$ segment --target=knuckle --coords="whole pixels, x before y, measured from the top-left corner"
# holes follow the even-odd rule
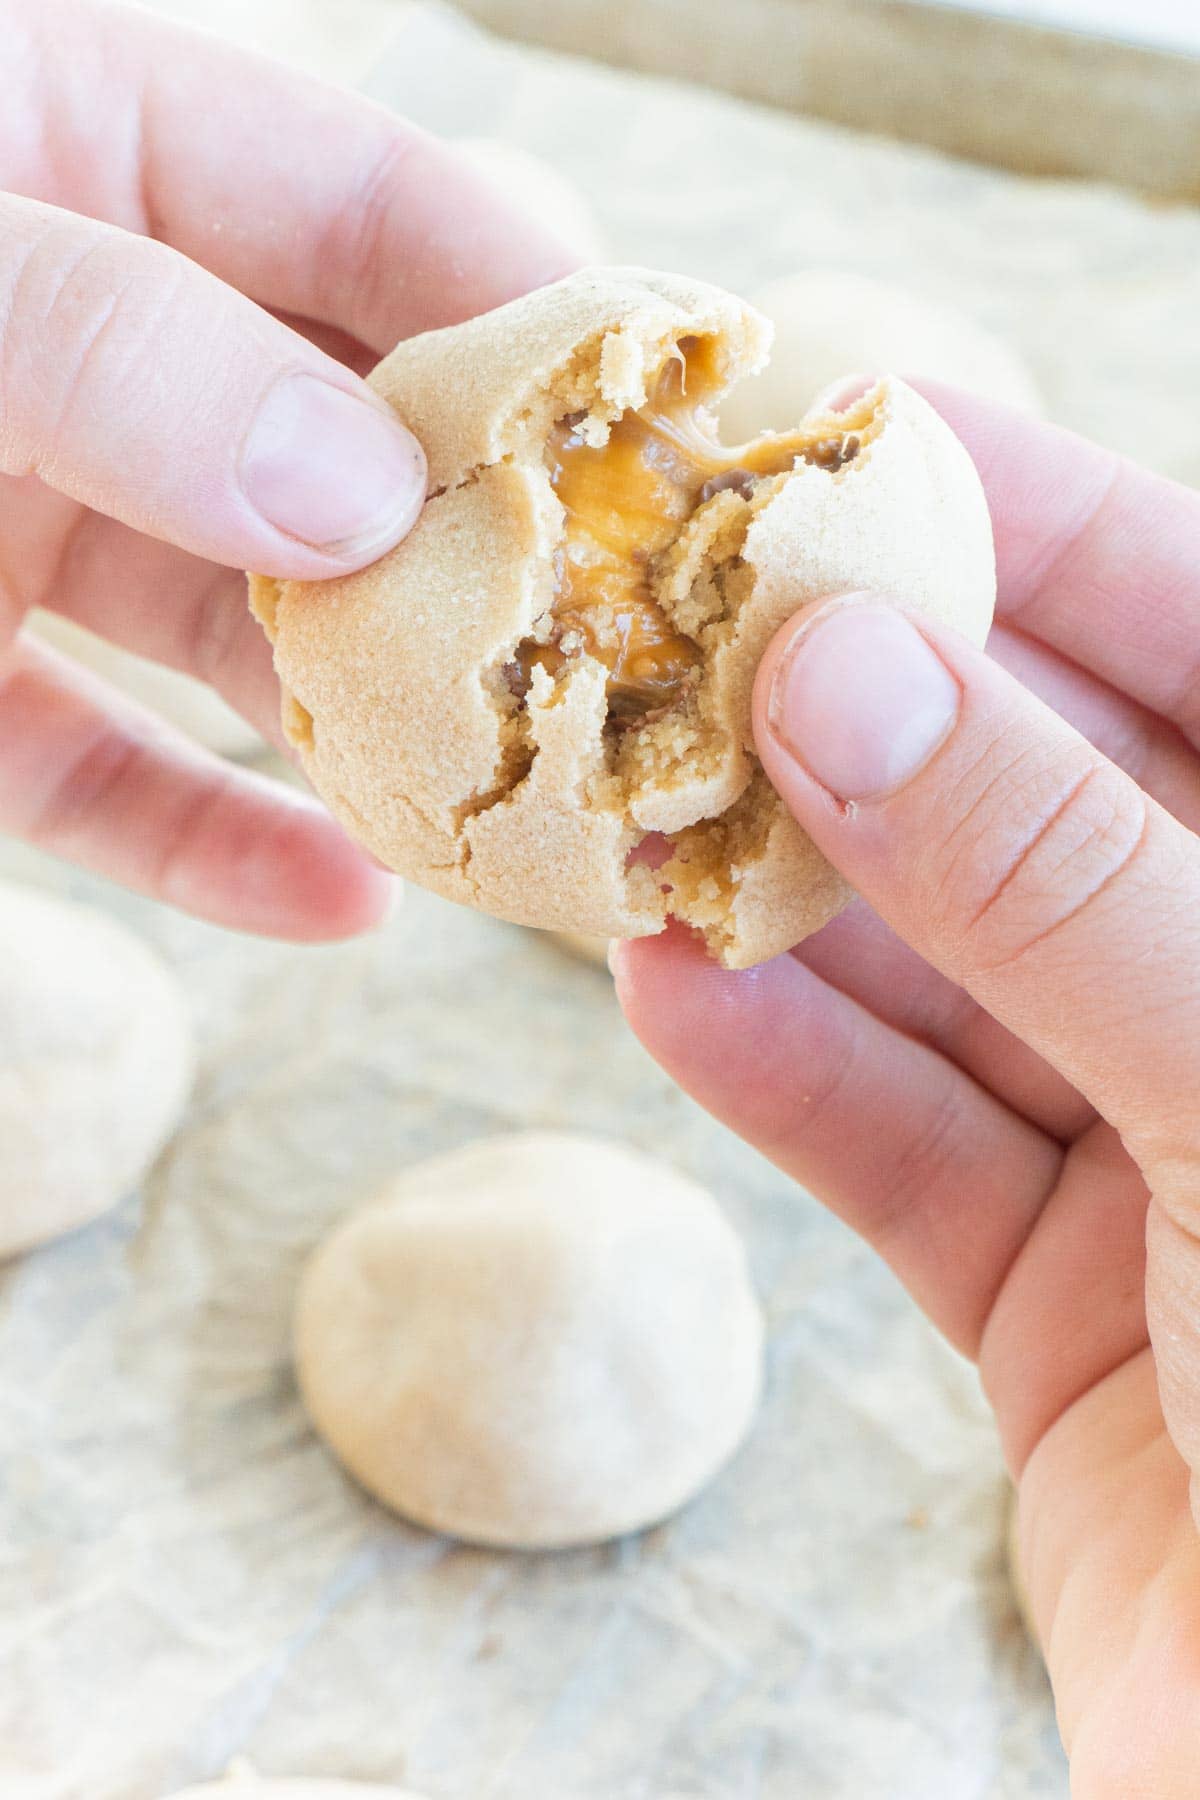
[[[804,1009],[804,1053],[797,1080],[792,1056],[780,1055],[776,1045],[756,1065],[755,1078],[747,1081],[739,1095],[739,1129],[761,1148],[785,1161],[797,1142],[815,1143],[842,1135],[847,1110],[856,1107],[855,1092],[863,1057],[862,1026],[854,1010],[825,1003],[825,989],[817,989]]]
[[[939,892],[943,916],[949,915],[962,959],[971,967],[987,971],[1013,962],[1029,950],[1075,925],[1105,890],[1134,864],[1145,838],[1148,819],[1146,799],[1138,787],[1114,767],[1083,747],[1076,752],[1055,757],[1037,752],[1016,759],[983,793],[958,826]]]
[[[6,261],[7,313],[3,344],[3,380],[7,414],[22,430],[27,460],[35,466],[67,397],[74,388],[111,311],[112,297],[96,279],[98,254],[103,239],[102,228],[72,221],[70,225],[52,224],[25,238]]]
[[[348,272],[353,285],[356,309],[361,317],[372,318],[395,289],[396,273],[393,239],[397,212],[405,192],[412,189],[409,165],[418,152],[419,139],[413,134],[397,129],[390,131],[334,219],[325,254],[314,260],[318,281],[324,269],[330,282],[343,283]],[[341,296],[328,291],[322,297],[329,310],[336,310]]]
[[[171,252],[146,240],[130,240],[109,226],[73,217],[65,222],[53,221],[28,238],[8,264],[5,330],[0,335],[0,392],[20,445],[15,458],[34,473],[52,473],[64,434],[75,419],[96,414],[106,392],[119,391],[125,406],[135,404],[140,385],[136,374],[175,306],[180,275]]]
[[[0,470],[10,476],[25,476],[32,472],[27,392],[31,378],[36,379],[28,349],[29,335],[24,319],[29,305],[27,294],[32,282],[31,267],[37,247],[14,230],[5,230],[0,237]]]

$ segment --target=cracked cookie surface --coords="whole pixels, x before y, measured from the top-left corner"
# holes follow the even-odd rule
[[[391,867],[447,896],[526,924],[620,937],[654,933],[673,914],[696,926],[727,966],[745,966],[783,949],[826,921],[848,898],[844,885],[777,802],[757,766],[750,726],[750,694],[756,663],[775,629],[808,599],[864,586],[887,591],[983,640],[995,597],[990,531],[982,490],[965,451],[930,407],[900,382],[887,378],[841,413],[811,414],[794,431],[724,448],[713,416],[725,391],[766,359],[769,329],[748,307],[715,287],[638,270],[592,268],[465,324],[401,343],[370,378],[426,446],[431,496],[410,537],[372,567],[337,581],[306,585],[251,577],[251,603],[272,638],[284,696],[284,724],[316,789],[351,830]],[[667,838],[659,868],[630,857],[649,833]]]

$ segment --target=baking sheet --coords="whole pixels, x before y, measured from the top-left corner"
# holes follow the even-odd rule
[[[1108,180],[1171,200],[1200,199],[1200,93],[1195,56],[1183,52],[1184,23],[1175,34],[1176,51],[1131,42],[1149,18],[1146,6],[1125,40],[1000,15],[988,2],[968,8],[949,0],[696,0],[458,0],[463,10],[506,36],[645,71],[682,77],[773,105],[1031,175],[1063,175]],[[1164,0],[1181,13],[1181,0]]]
[[[383,933],[316,952],[248,940],[163,911],[10,846],[1,866],[107,906],[147,935],[180,972],[196,1015],[202,1068],[187,1122],[139,1194],[108,1219],[0,1274],[0,1795],[13,1800],[154,1800],[244,1754],[264,1770],[402,1781],[440,1800],[1058,1800],[1067,1783],[1041,1667],[1019,1628],[1002,1562],[1004,1473],[974,1373],[937,1339],[883,1268],[835,1221],[673,1089],[623,1030],[607,978],[535,936],[413,893]],[[540,1557],[492,1556],[419,1533],[387,1517],[344,1478],[307,1429],[289,1372],[287,1312],[304,1252],[392,1167],[500,1128],[569,1124],[626,1137],[708,1182],[745,1234],[771,1326],[768,1390],[752,1440],[729,1470],[676,1521],[616,1547]],[[1022,345],[1058,416],[1196,481],[1200,456],[1181,396],[1197,390],[1200,224],[1101,189],[1039,186],[703,94],[494,44],[439,9],[419,8],[371,87],[441,129],[500,134],[557,158],[593,196],[618,257],[676,266],[747,287],[802,261],[839,262],[961,303]]]

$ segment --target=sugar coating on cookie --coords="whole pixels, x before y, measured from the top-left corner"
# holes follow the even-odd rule
[[[95,909],[68,903],[35,889],[0,882],[0,1171],[0,1256],[7,1256],[73,1230],[111,1208],[137,1184],[180,1119],[193,1075],[192,1038],[183,992],[175,976],[133,933]]]
[[[772,634],[805,600],[864,586],[887,592],[983,641],[994,604],[994,566],[986,501],[967,453],[932,409],[901,382],[886,378],[844,411],[812,413],[795,430],[723,447],[714,420],[722,395],[767,359],[770,327],[746,304],[704,283],[633,269],[588,269],[470,322],[399,344],[371,379],[426,446],[430,497],[410,537],[366,571],[315,585],[251,577],[251,603],[274,643],[285,727],[314,785],[340,819],[388,865],[446,896],[521,923],[611,937],[647,936],[674,915],[702,932],[713,954],[731,968],[764,960],[825,923],[849,898],[845,886],[778,802],[755,757],[749,707],[755,667]],[[653,866],[633,853],[651,836],[663,841]]]
[[[406,1171],[316,1250],[302,1274],[293,1327],[300,1389],[313,1422],[348,1469],[383,1503],[430,1529],[493,1546],[543,1548],[602,1541],[663,1519],[695,1495],[735,1451],[755,1413],[761,1380],[763,1326],[740,1241],[709,1194],[670,1166],[614,1142],[566,1133],[536,1132],[483,1141]]]

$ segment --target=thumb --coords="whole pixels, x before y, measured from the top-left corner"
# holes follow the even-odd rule
[[[1200,1343],[1193,1302],[1200,1285],[1200,842],[1050,709],[954,631],[867,594],[855,594],[809,607],[777,635],[758,670],[754,706],[756,744],[766,772],[792,813],[820,848],[899,935],[1063,1073],[1120,1132],[1155,1194],[1149,1224],[1148,1303],[1168,1425],[1191,1468],[1200,1468]]]
[[[1191,1112],[1200,1083],[1200,842],[1012,676],[951,630],[872,595],[856,594],[810,607],[777,635],[758,670],[754,731],[765,770],[791,811],[820,848],[898,934],[1061,1071],[1132,1142],[1153,1157],[1164,1118]]]
[[[420,447],[389,409],[357,376],[185,257],[152,240],[25,198],[0,194],[0,472],[37,475],[51,487],[107,515],[219,562],[295,578],[319,578],[361,567],[399,539],[417,516],[424,494],[425,468]]]

